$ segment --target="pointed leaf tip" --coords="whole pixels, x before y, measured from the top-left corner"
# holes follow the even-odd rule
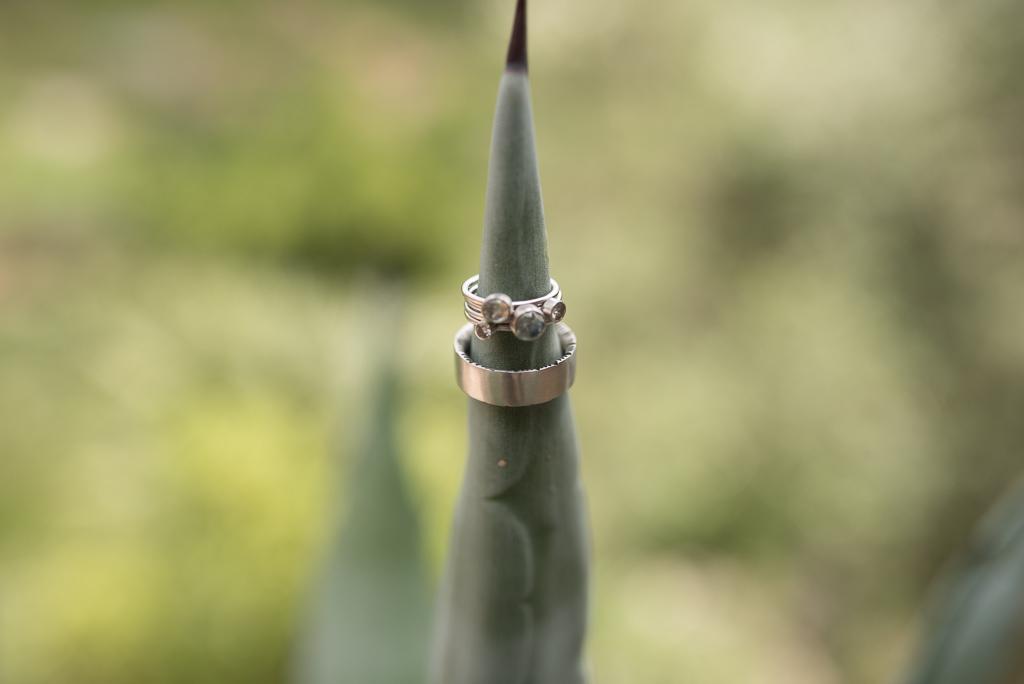
[[[526,0],[518,0],[512,35],[510,41],[507,60],[507,68],[528,71],[527,49]]]

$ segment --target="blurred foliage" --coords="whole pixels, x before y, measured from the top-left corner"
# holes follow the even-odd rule
[[[531,18],[534,101],[554,272],[571,295],[569,316],[581,340],[581,370],[574,394],[593,520],[595,589],[589,659],[597,682],[877,682],[896,676],[910,655],[925,589],[996,495],[1020,472],[1024,402],[1024,147],[1020,2],[989,0],[952,7],[923,2],[605,2],[535,5]],[[463,400],[450,383],[450,335],[458,323],[456,286],[477,264],[489,125],[512,3],[316,2],[240,3],[7,1],[0,14],[0,682],[272,682],[284,678],[305,591],[330,534],[329,513],[348,490],[332,476],[331,443],[349,460],[364,418],[367,272],[405,282],[411,294],[403,343],[401,455],[437,572],[465,451]]]

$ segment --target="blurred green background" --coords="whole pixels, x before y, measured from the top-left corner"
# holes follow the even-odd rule
[[[553,270],[569,294],[570,319],[581,340],[581,374],[574,393],[593,532],[593,603],[588,659],[595,684],[880,682],[894,678],[910,657],[928,586],[982,512],[1020,471],[1024,433],[1024,94],[1024,5],[1013,0],[944,4],[922,1],[534,1],[531,11],[532,80]],[[304,599],[351,482],[346,482],[365,421],[376,338],[401,339],[401,462],[421,525],[431,578],[440,570],[465,451],[465,400],[451,380],[450,338],[460,322],[458,284],[476,269],[492,109],[513,5],[511,1],[92,2],[7,0],[0,5],[0,680],[5,683],[280,682],[285,678]],[[384,326],[371,313],[371,290],[385,284],[403,300],[403,323]]]

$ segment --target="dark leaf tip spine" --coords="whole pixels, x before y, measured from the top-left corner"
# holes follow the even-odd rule
[[[509,46],[507,61],[507,69],[519,69],[523,71],[528,71],[527,48],[527,21],[526,0],[518,0],[514,24]]]

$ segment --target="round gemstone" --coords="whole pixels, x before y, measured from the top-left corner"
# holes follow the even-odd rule
[[[512,315],[512,302],[511,298],[504,294],[496,293],[486,297],[481,307],[481,312],[484,320],[493,325],[500,325],[508,322]]]
[[[559,301],[557,302],[550,302],[546,305],[545,310],[550,320],[555,323],[560,322],[564,317],[566,313],[566,306],[563,302]]]
[[[485,340],[491,337],[493,333],[493,331],[489,326],[485,325],[478,325],[474,327],[474,333],[478,340]]]
[[[517,338],[526,341],[533,341],[539,339],[545,330],[546,321],[544,315],[540,309],[534,306],[527,306],[517,310],[512,326],[513,332]]]

